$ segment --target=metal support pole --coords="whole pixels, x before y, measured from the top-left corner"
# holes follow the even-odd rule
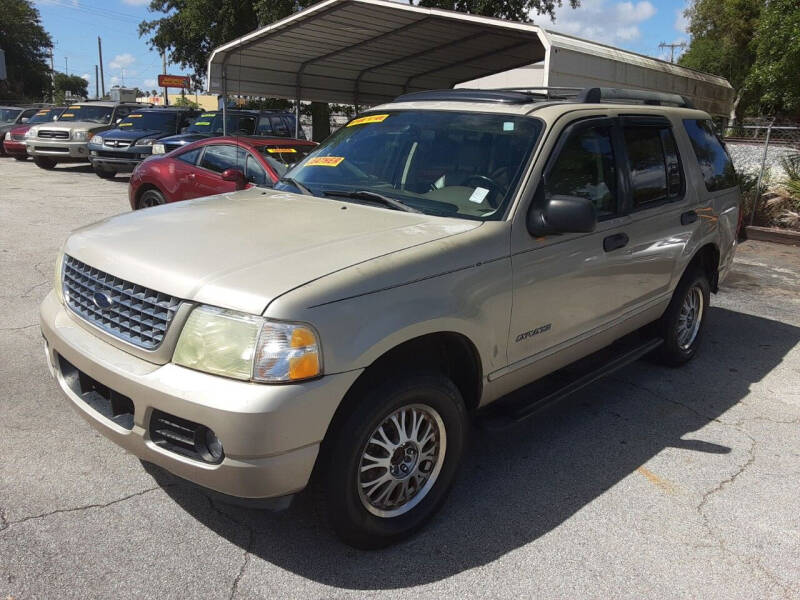
[[[760,170],[757,181],[755,193],[755,197],[753,201],[753,207],[751,212],[749,224],[753,225],[755,216],[761,196],[761,191],[762,181],[765,169],[771,132],[774,121],[769,123],[765,140]]]
[[[300,125],[300,102],[299,89],[295,99],[295,121],[296,119],[295,128],[295,132],[294,137],[299,139]]]
[[[98,70],[98,65],[95,65],[95,98],[99,100],[99,89]]]
[[[104,74],[103,65],[102,50],[101,39],[102,38],[98,37],[98,52],[99,58],[100,80],[100,84],[101,88],[102,96],[105,97]]]
[[[165,76],[167,74],[166,65],[166,55],[164,50],[162,50],[162,72]],[[164,107],[169,106],[168,89],[165,85],[163,88],[164,100]]]
[[[227,55],[226,58],[223,62],[222,67],[222,84],[223,89],[222,96],[222,103],[223,125],[223,136],[227,135],[227,85],[226,68],[225,63],[227,59]]]

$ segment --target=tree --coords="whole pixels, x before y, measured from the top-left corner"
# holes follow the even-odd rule
[[[52,40],[41,24],[39,12],[29,0],[0,0],[0,46],[5,52],[8,79],[0,82],[0,98],[12,101],[40,101],[49,95],[50,83],[50,72],[48,61]]]
[[[554,20],[556,6],[560,7],[566,2],[573,9],[579,7],[581,0],[418,0],[417,5],[424,7],[447,9],[466,13],[499,18],[522,22],[529,22],[531,13],[535,12],[539,15],[545,15]]]
[[[738,116],[746,112],[756,99],[750,94],[746,85],[746,81],[755,59],[755,54],[750,45],[765,0],[695,0],[684,13],[690,20],[689,30],[691,41],[689,47],[679,60],[681,65],[725,77],[732,85],[736,94],[733,111]]]
[[[78,96],[84,98],[88,97],[88,82],[80,76],[74,75],[68,75],[60,72],[56,72],[54,78],[54,98],[57,103],[63,103],[67,95]]]
[[[751,47],[755,54],[755,59],[745,85],[760,98],[760,110],[769,114],[790,114],[794,116],[800,115],[800,4],[795,0],[769,0],[762,10]]]
[[[199,108],[198,104],[192,100],[191,100],[184,95],[181,95],[172,102],[172,106],[179,107],[187,107],[195,109]]]

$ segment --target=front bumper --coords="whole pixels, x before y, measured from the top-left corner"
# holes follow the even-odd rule
[[[361,372],[355,371],[327,376],[307,383],[287,385],[266,385],[237,381],[194,371],[173,364],[159,365],[150,363],[112,346],[91,333],[88,326],[64,307],[51,291],[40,308],[40,321],[50,368],[60,387],[80,415],[102,434],[145,461],[156,464],[176,475],[223,494],[243,498],[274,498],[295,493],[307,485],[323,437],[341,399]],[[155,410],[201,424],[213,430],[223,444],[224,458],[216,465],[189,458],[156,444],[150,434],[150,420]],[[62,370],[65,361],[89,378],[130,399],[133,406],[132,425],[129,429],[100,413],[75,391]]]
[[[41,156],[55,159],[66,162],[89,162],[89,156],[88,143],[65,140],[43,140],[34,138],[26,140],[26,145],[27,153],[32,156]]]
[[[4,151],[8,154],[12,156],[27,156],[27,150],[24,141],[8,140],[4,140],[3,145]]]
[[[89,159],[93,166],[96,166],[119,172],[132,172],[138,164],[144,160],[144,157],[140,158],[129,155],[122,155],[117,157],[105,156],[96,156],[91,153]],[[89,151],[93,153],[98,151]]]

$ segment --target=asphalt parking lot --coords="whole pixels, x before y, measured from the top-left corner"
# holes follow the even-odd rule
[[[465,466],[447,505],[428,527],[408,542],[381,552],[361,552],[341,545],[317,518],[303,495],[287,512],[275,514],[223,505],[165,472],[143,464],[95,432],[70,407],[47,371],[38,324],[38,305],[52,285],[55,254],[70,230],[128,209],[126,179],[101,180],[86,167],[62,166],[51,172],[3,157],[0,161],[0,483],[0,599],[71,598],[511,598],[800,598],[800,249],[748,241],[739,248],[735,269],[713,303],[700,356],[688,366],[672,371],[641,360],[537,420],[496,435],[475,427]]]

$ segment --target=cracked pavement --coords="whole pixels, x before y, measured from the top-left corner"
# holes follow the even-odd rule
[[[38,330],[38,304],[48,291],[56,251],[71,229],[128,209],[125,179],[103,181],[84,167],[61,167],[46,173],[31,164],[0,158],[0,372],[5,389],[0,402],[0,598],[375,598],[509,597],[588,598],[800,598],[800,286],[800,249],[749,242],[739,247],[735,268],[719,295],[713,297],[703,345],[697,359],[681,369],[667,369],[640,360],[537,419],[498,434],[475,428],[462,473],[443,511],[416,537],[387,551],[367,553],[342,546],[319,521],[308,497],[302,494],[287,512],[270,513],[228,505],[158,468],[142,463],[92,430],[70,407],[48,374]]]

